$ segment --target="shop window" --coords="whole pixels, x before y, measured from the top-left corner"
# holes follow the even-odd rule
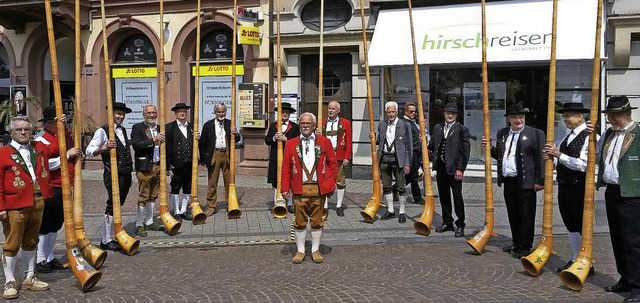
[[[323,96],[329,97],[330,96],[335,96],[341,88],[341,79],[334,70],[323,70]],[[316,89],[319,89],[318,77],[315,78]]]
[[[232,59],[232,30],[228,29],[217,29],[205,34],[201,41],[200,53],[201,59]],[[240,45],[237,45],[236,50],[236,59],[239,60],[243,59],[244,54],[243,49]]]
[[[344,0],[324,0],[324,31],[330,31],[345,25],[351,19],[352,13],[352,8],[348,1]],[[303,7],[301,13],[301,19],[304,25],[308,28],[316,31],[320,31],[320,0],[312,0]]]
[[[155,49],[148,37],[142,34],[134,34],[125,39],[120,45],[116,54],[115,61],[118,62],[155,62],[157,58]]]

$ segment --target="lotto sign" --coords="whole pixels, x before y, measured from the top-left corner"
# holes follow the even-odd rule
[[[240,44],[247,45],[260,45],[260,32],[259,28],[251,26],[239,26],[238,29],[238,40]]]

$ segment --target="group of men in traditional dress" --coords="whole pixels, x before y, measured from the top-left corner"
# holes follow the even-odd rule
[[[221,172],[228,192],[229,146],[242,138],[226,117],[226,106],[215,106],[215,118],[204,124],[202,135],[193,133],[193,127],[187,120],[189,106],[181,102],[172,107],[177,119],[166,126],[166,136],[158,131],[156,106],[149,105],[144,108],[144,121],[133,126],[130,141],[122,124],[126,114],[132,112],[125,104],[116,102],[113,106],[116,140],[108,140],[108,125],[98,128],[86,150],[86,156],[101,156],[105,168],[103,178],[108,195],[101,249],[118,250],[120,245],[112,239],[113,213],[109,149],[116,149],[121,205],[125,201],[131,185],[131,172],[135,165],[139,186],[136,232],[138,236],[147,236],[146,231],[162,229],[154,220],[153,211],[159,188],[159,150],[166,141],[171,181],[171,194],[176,220],[191,219],[187,209],[191,186],[192,142],[200,139],[200,163],[208,168],[209,183],[207,216],[217,213],[217,183]],[[45,290],[50,287],[33,273],[63,268],[53,254],[55,237],[62,224],[62,201],[55,108],[48,107],[43,110],[44,135],[32,142],[33,124],[25,117],[14,117],[10,123],[11,143],[0,149],[0,215],[6,240],[3,246],[2,263],[6,279],[3,294],[4,299],[17,298],[19,289]],[[533,242],[536,202],[536,193],[542,189],[544,160],[553,159],[557,165],[558,199],[561,214],[568,231],[573,257],[562,270],[576,260],[580,247],[588,137],[595,127],[584,121],[587,111],[580,103],[567,103],[558,111],[570,131],[558,144],[546,144],[543,131],[525,125],[527,110],[517,102],[505,111],[509,125],[496,133],[496,145],[491,147],[491,156],[497,160],[498,185],[503,186],[513,243],[503,248],[517,258],[529,255]],[[300,126],[288,118],[296,109],[286,102],[277,110],[284,122],[279,130],[275,122],[269,126],[264,142],[271,147],[268,182],[276,187],[277,142],[284,142],[281,195],[288,201],[288,211],[295,214],[294,226],[297,250],[292,262],[302,263],[306,257],[305,242],[308,224],[311,229],[311,259],[318,264],[324,260],[319,248],[324,220],[322,213],[328,206],[328,199],[336,193],[336,215],[344,216],[345,169],[352,161],[352,134],[350,121],[340,116],[340,103],[331,101],[328,116],[317,130],[316,116],[308,112],[299,115]],[[625,302],[640,302],[640,210],[640,181],[633,177],[639,170],[640,141],[634,139],[640,130],[630,116],[633,108],[626,95],[609,98],[605,113],[611,126],[598,141],[598,187],[606,186],[605,199],[616,266],[621,277],[615,285],[605,287],[606,291],[632,293]],[[454,231],[456,237],[464,236],[465,218],[461,183],[469,158],[469,129],[457,122],[459,110],[454,102],[444,107],[444,122],[435,126],[428,148],[437,179],[443,218],[437,232]],[[398,222],[405,223],[406,186],[415,180],[404,180],[419,165],[419,146],[414,141],[427,139],[415,130],[417,125],[408,119],[415,110],[415,103],[405,105],[405,118],[398,118],[399,105],[392,101],[385,104],[385,115],[378,125],[376,137],[378,142],[379,160],[386,212],[380,219],[387,220],[396,217],[392,192],[394,177],[399,195]],[[19,286],[14,276],[16,255],[21,248],[24,265],[24,279]],[[66,129],[67,159],[84,158],[82,151],[71,144],[70,133]],[[457,219],[454,226],[451,205],[451,190]],[[131,159],[130,146],[134,147],[135,159]],[[68,161],[71,170],[75,161]],[[489,142],[483,137],[483,146]]]

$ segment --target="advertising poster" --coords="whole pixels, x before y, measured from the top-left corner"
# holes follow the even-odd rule
[[[238,119],[238,123],[241,127],[258,128],[266,128],[265,101],[265,90],[266,84],[262,83],[244,83],[239,85],[237,115]]]
[[[144,107],[149,104],[157,105],[157,82],[156,78],[115,78],[115,101],[124,103],[128,107],[132,109],[131,113],[127,114],[123,124],[129,134],[133,125],[144,121],[143,115]]]
[[[482,82],[466,82],[463,87],[464,101],[464,120],[465,126],[469,128],[472,140],[481,140],[484,133]],[[489,82],[488,88],[489,92],[489,106],[490,128],[491,137],[495,142],[495,137],[498,130],[506,126],[506,117],[504,117],[506,109],[506,82]]]
[[[25,99],[27,96],[27,86],[23,85],[11,85],[10,88],[10,95],[12,99],[16,111],[16,115],[20,115],[25,116],[27,113],[27,104]]]
[[[224,104],[227,108],[226,118],[231,119],[231,89],[232,85],[231,76],[208,76],[206,77],[200,77],[200,95],[199,130],[209,120],[215,119],[214,109],[217,104]],[[243,76],[236,76],[236,92],[238,91],[239,85],[243,80]]]

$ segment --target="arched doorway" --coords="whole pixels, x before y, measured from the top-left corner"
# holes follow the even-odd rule
[[[75,43],[71,38],[64,37],[56,40],[56,49],[59,79],[60,83],[62,102],[64,112],[73,113],[74,109],[73,101],[75,94]],[[54,86],[51,66],[50,53],[48,48],[44,55],[43,62],[43,66],[44,84],[45,88],[40,97],[43,106],[47,106],[55,103],[54,96]],[[68,121],[68,127],[72,121]],[[41,115],[37,114],[38,118]]]

